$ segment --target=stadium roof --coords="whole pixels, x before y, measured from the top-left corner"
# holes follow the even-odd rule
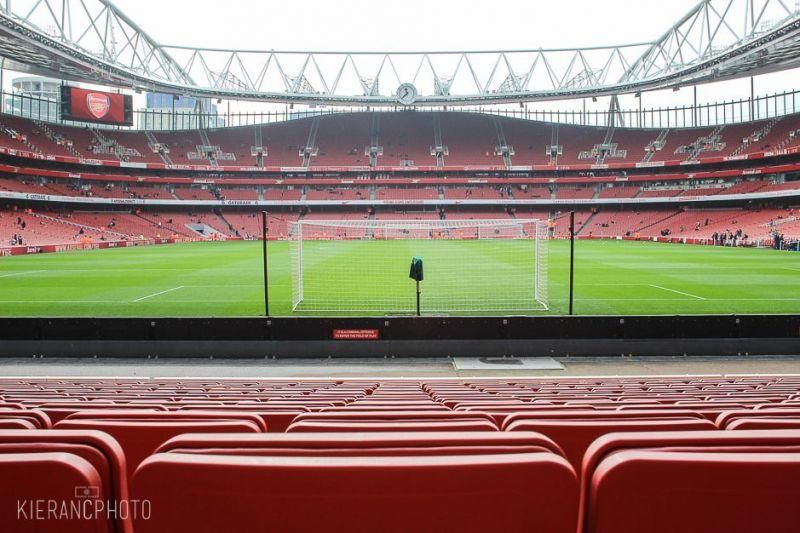
[[[680,86],[773,72],[800,66],[800,4],[789,0],[702,0],[668,30],[650,42],[583,48],[443,52],[431,51],[383,52],[239,50],[196,47],[158,43],[109,0],[7,0],[0,2],[0,53],[5,59],[5,68],[67,79],[135,89],[231,99],[316,104],[355,105],[447,105],[504,103],[613,95]]]

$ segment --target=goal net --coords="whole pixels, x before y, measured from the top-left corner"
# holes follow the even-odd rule
[[[293,311],[315,313],[410,313],[416,311],[416,288],[409,276],[411,257],[421,257],[424,263],[424,280],[421,284],[421,309],[424,314],[490,312],[500,314],[523,314],[547,309],[547,223],[539,220],[505,219],[499,220],[304,220],[293,223],[289,230]]]

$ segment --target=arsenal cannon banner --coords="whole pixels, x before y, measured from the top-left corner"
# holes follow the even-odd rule
[[[62,85],[61,92],[61,120],[67,120],[122,125],[129,126],[133,124],[132,101],[132,96],[105,92]]]

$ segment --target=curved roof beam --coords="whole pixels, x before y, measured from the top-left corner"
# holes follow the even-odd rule
[[[654,42],[599,47],[457,52],[431,51],[384,52],[236,50],[159,44],[108,0],[0,0],[0,55],[6,57],[8,67],[65,78],[133,88],[221,98],[347,105],[396,105],[395,91],[401,83],[413,83],[419,91],[414,105],[449,105],[547,100],[616,94],[714,81],[800,66],[800,12],[795,0],[702,0]]]

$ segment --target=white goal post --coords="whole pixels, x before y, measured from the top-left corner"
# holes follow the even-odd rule
[[[415,283],[408,278],[411,257],[422,257],[424,268],[421,303],[422,312],[430,314],[468,313],[525,314],[547,310],[547,222],[535,219],[509,219],[447,220],[301,220],[289,226],[289,249],[292,284],[291,305],[294,312],[330,314],[397,314],[414,312],[416,304]]]

